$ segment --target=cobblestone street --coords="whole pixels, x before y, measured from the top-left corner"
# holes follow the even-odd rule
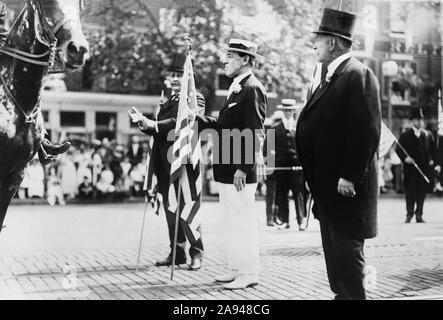
[[[260,219],[261,253],[262,270],[260,284],[254,288],[236,291],[227,291],[213,281],[214,275],[224,271],[224,262],[215,215],[220,214],[217,202],[205,202],[202,207],[203,221],[203,237],[205,248],[204,267],[198,271],[188,271],[185,265],[175,268],[174,281],[170,281],[170,267],[154,267],[154,262],[165,257],[168,252],[168,243],[166,222],[163,216],[158,217],[148,210],[143,247],[139,272],[135,271],[144,203],[87,205],[70,205],[63,207],[49,207],[45,205],[27,206],[11,206],[0,239],[0,299],[205,299],[213,300],[224,299],[275,299],[279,300],[296,299],[327,300],[333,297],[329,289],[321,246],[318,222],[312,219],[307,232],[300,232],[295,226],[294,212],[291,212],[292,229],[281,230],[265,227],[265,201],[256,201],[256,207]],[[372,275],[368,292],[368,299],[443,299],[443,200],[430,198],[426,203],[424,217],[427,224],[404,224],[404,199],[381,199],[379,213],[379,236],[375,239],[367,241],[365,251],[369,268]]]

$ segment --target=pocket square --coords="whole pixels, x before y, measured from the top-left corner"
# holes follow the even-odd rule
[[[233,106],[237,105],[237,102],[233,102],[235,103],[230,103],[228,106],[228,108],[235,107]]]

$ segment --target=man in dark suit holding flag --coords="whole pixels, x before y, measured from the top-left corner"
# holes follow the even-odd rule
[[[365,260],[363,250],[365,239],[376,237],[377,231],[377,212],[378,192],[377,169],[377,151],[380,137],[381,115],[378,80],[370,69],[351,56],[352,36],[356,15],[331,9],[325,9],[314,45],[318,60],[326,69],[326,74],[318,85],[314,86],[298,121],[296,135],[296,144],[307,182],[314,200],[313,213],[320,223],[322,240],[328,276],[331,289],[335,294],[335,299],[365,299],[364,276]]]
[[[171,87],[172,92],[170,98],[160,106],[160,110],[155,122],[143,116],[139,111],[133,108],[128,112],[133,122],[137,122],[141,130],[145,133],[153,136],[154,140],[150,160],[149,167],[155,175],[158,182],[158,190],[162,197],[168,227],[171,252],[164,260],[156,262],[156,266],[168,266],[172,264],[173,258],[172,256],[175,230],[176,212],[169,210],[169,192],[171,173],[171,158],[168,154],[175,141],[168,139],[168,133],[176,128],[176,120],[179,108],[180,93],[186,57],[186,53],[176,53],[168,71],[167,81]],[[187,222],[180,220],[178,227],[175,264],[177,265],[186,263],[186,256],[185,247],[187,238],[190,243],[189,254],[191,258],[190,270],[197,270],[201,268],[203,255],[203,245],[201,236],[196,240],[187,232],[188,228],[182,224]],[[199,108],[205,109],[205,98],[198,92],[196,97]]]

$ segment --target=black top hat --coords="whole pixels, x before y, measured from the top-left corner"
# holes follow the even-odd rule
[[[340,11],[328,8],[325,8],[323,14],[319,30],[313,33],[320,34],[324,34],[337,36],[350,41],[356,42],[352,37],[357,16],[354,14],[342,11]]]
[[[418,108],[412,108],[410,111],[410,120],[415,119],[424,119],[423,110],[421,108],[417,107]]]
[[[184,66],[186,59],[186,53],[184,52],[182,53],[175,53],[172,59],[172,61],[168,68],[168,71],[173,72],[184,72]]]

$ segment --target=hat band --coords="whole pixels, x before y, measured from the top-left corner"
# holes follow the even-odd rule
[[[241,44],[231,43],[233,44],[229,44],[229,49],[238,49],[246,51],[253,53],[256,53],[256,49],[255,51],[253,47],[248,47],[242,44]]]
[[[320,26],[319,29],[320,32],[329,32],[339,34],[349,38],[352,38],[352,34],[348,33],[344,33],[343,31],[339,30],[335,30],[331,28],[329,28],[325,26]]]

